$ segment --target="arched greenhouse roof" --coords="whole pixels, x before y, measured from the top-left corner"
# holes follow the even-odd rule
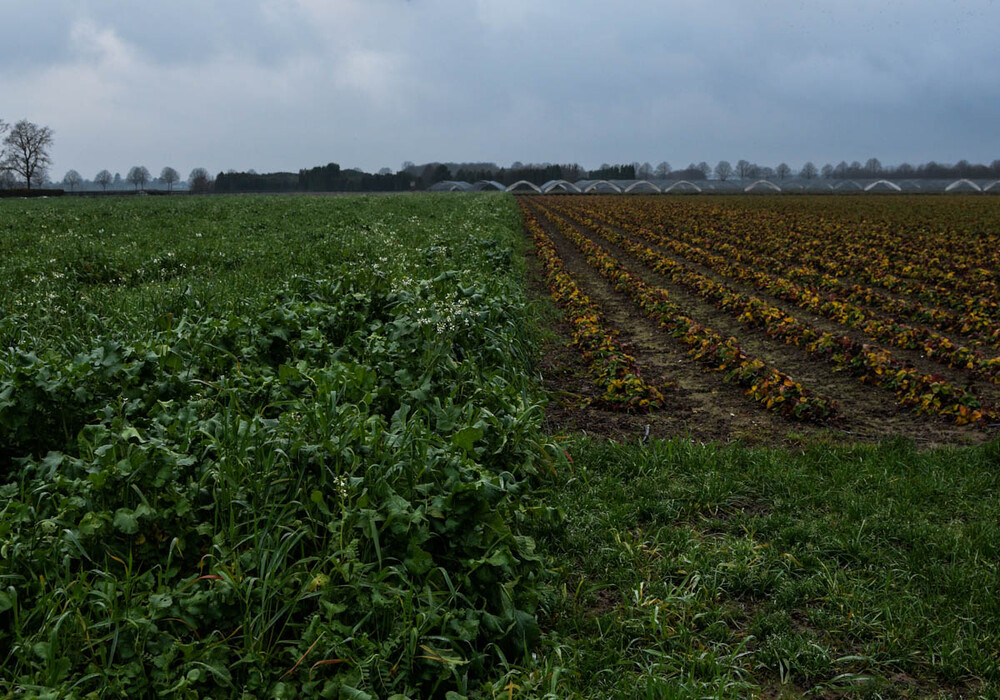
[[[429,187],[427,190],[437,192],[463,192],[472,191],[473,187],[472,185],[466,182],[458,181],[441,181]]]
[[[861,191],[864,189],[860,184],[853,180],[847,180],[839,183],[832,188],[835,190],[848,190]]]
[[[512,184],[506,188],[506,192],[533,192],[541,194],[540,188],[534,184],[526,180],[521,180]]]
[[[880,179],[868,185],[864,189],[868,192],[901,192],[902,188],[898,185],[885,179]]]
[[[503,191],[507,188],[502,183],[492,180],[480,180],[473,184],[472,188],[476,191],[486,191],[490,190]]]
[[[562,179],[551,180],[543,184],[540,189],[541,189],[542,193],[550,193],[554,191],[558,191],[570,193],[580,193],[581,191],[579,187],[572,183]]]
[[[608,192],[621,193],[622,189],[620,186],[606,180],[597,180],[592,182],[582,189],[584,193],[601,192]]]
[[[781,188],[777,185],[767,180],[758,180],[743,189],[745,193],[764,192],[782,192]]]
[[[624,190],[625,193],[660,193],[663,191],[654,184],[646,180],[639,180],[627,186]]]
[[[702,188],[687,180],[680,180],[663,190],[664,193],[702,193]]]
[[[945,192],[981,192],[982,188],[970,180],[963,178],[951,183],[945,188]]]

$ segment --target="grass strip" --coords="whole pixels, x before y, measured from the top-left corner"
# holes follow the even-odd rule
[[[563,574],[563,599],[545,624],[543,648],[534,675],[525,673],[526,697],[549,691],[546,679],[558,669],[562,697],[600,698],[893,697],[993,697],[1000,692],[1000,604],[995,594],[1000,556],[1000,444],[918,451],[910,441],[847,447],[816,443],[791,451],[701,444],[679,439],[638,445],[577,439],[562,444],[574,458],[573,469],[560,473],[549,500],[567,514],[563,526],[538,537],[541,549],[553,556]]]

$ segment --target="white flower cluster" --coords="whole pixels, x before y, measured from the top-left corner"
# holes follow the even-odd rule
[[[461,329],[471,327],[473,320],[473,313],[467,299],[446,299],[421,305],[414,309],[415,321],[422,326],[432,326],[438,334],[453,333]]]
[[[346,499],[348,492],[348,488],[349,482],[347,477],[343,475],[339,475],[333,481],[333,485],[336,492],[340,499],[342,500]]]

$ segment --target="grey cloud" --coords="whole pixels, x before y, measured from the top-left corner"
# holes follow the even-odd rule
[[[583,162],[666,159],[679,166],[691,161],[747,158],[764,163],[879,158],[885,163],[932,159],[990,160],[1000,156],[997,128],[1000,87],[993,72],[1000,53],[992,34],[1000,23],[1000,8],[988,1],[920,3],[898,0],[840,2],[639,0],[625,4],[582,0],[334,0],[178,2],[140,5],[122,0],[50,0],[44,12],[35,5],[0,1],[0,8],[15,21],[0,28],[0,116],[9,119],[25,116],[57,126],[56,163],[86,171],[115,158],[125,163],[174,159],[176,167],[291,169],[334,160],[372,169],[406,160],[535,160]],[[69,38],[82,21],[107,33],[127,49],[134,68],[114,66],[72,44]],[[100,147],[80,141],[100,123],[115,125]],[[76,117],[59,102],[70,94],[79,106]],[[18,38],[37,33],[36,43]]]

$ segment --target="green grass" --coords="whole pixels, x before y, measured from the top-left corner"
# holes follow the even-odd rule
[[[682,440],[633,445],[577,439],[566,446],[575,462],[547,495],[566,515],[564,527],[542,538],[542,549],[554,557],[563,572],[563,605],[547,624],[549,653],[560,653],[564,694],[585,697],[745,697],[766,692],[789,695],[834,693],[860,697],[975,697],[1000,693],[1000,552],[1000,445],[919,452],[906,442],[848,448],[820,444],[796,451],[696,444]]]

